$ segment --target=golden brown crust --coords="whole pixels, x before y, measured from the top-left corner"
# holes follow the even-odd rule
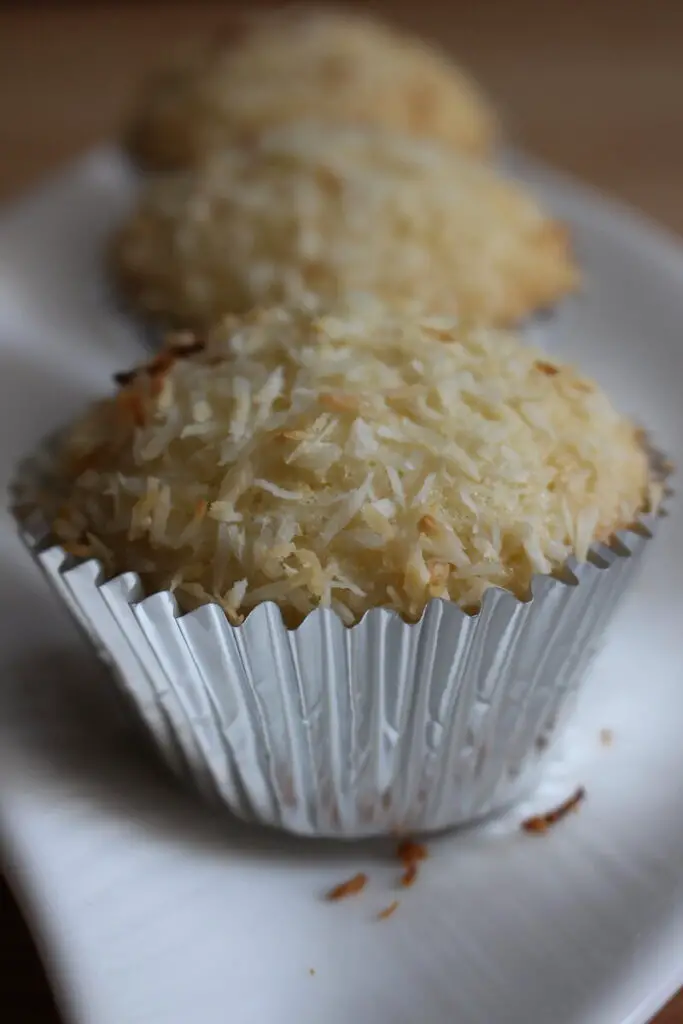
[[[312,118],[328,121],[382,125],[411,135],[434,138],[466,152],[483,156],[490,151],[497,132],[493,111],[472,80],[457,65],[421,41],[362,15],[316,10],[271,14],[231,32],[228,40],[208,43],[162,70],[147,83],[127,133],[127,146],[138,161],[152,170],[167,170],[188,166],[215,149],[289,121]]]

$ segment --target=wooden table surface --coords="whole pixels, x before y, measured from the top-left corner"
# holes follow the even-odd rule
[[[683,233],[683,1],[671,0],[625,3],[621,0],[459,0],[388,0],[372,5],[437,38],[461,56],[486,85],[503,110],[510,135],[533,152],[633,204],[676,231]],[[10,199],[84,149],[115,134],[141,72],[177,42],[221,25],[231,3],[176,2],[36,3],[18,0],[0,5],[0,200]],[[60,1024],[34,951],[8,890],[0,885],[0,1019],[8,1024]],[[683,993],[657,1019],[657,1024],[683,1024]]]

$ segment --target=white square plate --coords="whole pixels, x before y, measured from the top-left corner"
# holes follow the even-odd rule
[[[683,741],[683,521],[675,501],[642,577],[623,609],[593,675],[563,757],[533,801],[503,822],[434,841],[415,888],[395,894],[397,867],[386,845],[345,846],[299,842],[211,816],[178,791],[147,754],[114,699],[106,678],[19,546],[8,514],[0,521],[0,659],[0,827],[6,867],[30,917],[65,1012],[78,1024],[266,1024],[548,1024],[641,1024],[683,983]],[[5,488],[16,460],[140,355],[141,338],[109,302],[101,267],[102,243],[132,197],[131,175],[115,151],[95,153],[0,219],[0,471]],[[587,280],[584,294],[568,303],[551,336],[552,345],[594,374],[675,460],[683,450],[683,252],[661,232],[549,173],[513,157],[511,164],[573,228]],[[578,781],[589,793],[581,812],[538,839],[519,831],[519,817],[567,795]],[[362,869],[371,884],[361,896],[335,906],[320,899],[325,889]],[[397,895],[401,905],[389,920],[378,922],[375,915]],[[598,741],[603,726],[615,734],[609,748]]]

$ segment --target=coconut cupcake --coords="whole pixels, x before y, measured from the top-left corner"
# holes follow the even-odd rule
[[[384,126],[410,135],[438,139],[454,148],[479,155],[489,152],[497,131],[493,109],[472,80],[451,59],[416,38],[364,16],[309,8],[268,14],[241,26],[227,43],[210,42],[185,55],[154,76],[145,86],[128,132],[128,145],[134,157],[149,169],[166,170],[189,166],[215,150],[278,125],[310,117],[333,123],[354,123]]]
[[[247,146],[233,147],[211,157],[198,170],[155,180],[114,243],[114,268],[121,290],[131,305],[148,317],[183,325],[209,324],[225,312],[244,312],[254,306],[289,301],[334,301],[364,290],[391,304],[417,302],[423,307],[493,324],[511,323],[554,303],[578,283],[566,230],[546,214],[522,187],[503,179],[491,169],[435,145],[381,131],[298,123],[272,132]]]
[[[654,509],[661,495],[637,432],[594,384],[500,331],[463,328],[448,318],[404,316],[367,302],[323,314],[278,308],[226,320],[201,344],[174,343],[68,431],[36,493],[21,506],[49,525],[50,542],[32,535],[43,566],[112,662],[170,762],[241,815],[309,834],[352,835],[445,827],[500,808],[530,786],[540,757],[584,671],[649,533],[636,520]]]

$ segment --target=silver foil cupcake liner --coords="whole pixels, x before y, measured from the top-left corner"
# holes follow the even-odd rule
[[[350,629],[328,608],[313,612],[293,631],[284,626],[278,606],[267,602],[255,608],[241,626],[233,627],[216,604],[182,615],[169,591],[145,597],[139,576],[130,572],[107,581],[98,561],[77,562],[28,523],[21,534],[53,587],[63,598],[143,720],[167,764],[213,802],[223,804],[240,817],[303,835],[347,838],[403,832],[426,833],[469,822],[505,808],[532,790],[592,659],[656,525],[656,516],[646,516],[632,529],[618,534],[610,546],[596,546],[585,563],[570,561],[561,575],[535,577],[529,602],[494,587],[486,592],[480,612],[471,617],[453,603],[434,598],[417,624],[407,624],[393,611],[376,608]]]

